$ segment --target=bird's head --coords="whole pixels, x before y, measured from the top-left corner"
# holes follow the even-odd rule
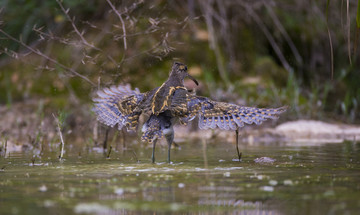
[[[170,73],[169,79],[171,80],[171,79],[180,81],[182,83],[186,77],[188,77],[192,80],[193,80],[196,85],[198,85],[198,81],[190,75],[187,71],[187,66],[185,64],[178,62],[174,62],[172,68],[172,69]]]

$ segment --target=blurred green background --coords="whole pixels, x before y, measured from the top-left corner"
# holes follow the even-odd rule
[[[33,104],[37,111],[48,113],[60,111],[79,116],[91,110],[91,98],[98,88],[124,83],[129,83],[143,92],[158,86],[167,79],[169,69],[174,60],[180,61],[188,65],[190,73],[198,79],[201,83],[197,93],[211,98],[250,106],[275,107],[283,105],[290,105],[289,113],[284,120],[307,118],[350,123],[359,123],[360,81],[359,52],[357,47],[359,32],[356,23],[358,1],[297,1],[293,0],[249,1],[218,0],[200,1],[191,0],[183,1],[120,1],[80,0],[76,1],[8,0],[1,0],[0,5],[0,105],[10,110],[19,103],[24,108]],[[333,62],[330,58],[333,51]]]

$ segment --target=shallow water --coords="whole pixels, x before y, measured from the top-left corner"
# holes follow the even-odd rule
[[[57,153],[47,153],[35,157],[32,152],[11,154],[0,158],[0,214],[152,214],[156,211],[160,214],[337,214],[357,214],[360,210],[360,143],[333,143],[317,145],[309,144],[261,144],[253,146],[242,146],[243,156],[242,162],[237,162],[235,146],[229,143],[209,143],[205,145],[200,141],[196,143],[181,143],[181,149],[172,149],[172,164],[165,163],[167,154],[166,147],[157,147],[156,156],[157,164],[150,164],[151,148],[133,145],[127,150],[112,151],[109,160],[102,153],[81,149],[67,149],[65,161],[61,162],[57,159]]]

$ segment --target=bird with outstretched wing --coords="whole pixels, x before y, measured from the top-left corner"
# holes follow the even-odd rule
[[[168,162],[170,162],[170,151],[174,136],[173,125],[178,121],[185,125],[190,121],[197,117],[199,121],[198,125],[200,129],[213,129],[217,128],[225,130],[236,130],[236,143],[239,160],[242,158],[238,148],[238,128],[242,127],[246,124],[259,124],[268,119],[277,119],[278,115],[286,111],[286,107],[274,108],[265,108],[245,107],[223,102],[217,102],[205,97],[197,96],[189,92],[184,86],[184,80],[187,76],[198,85],[197,81],[187,73],[187,66],[181,63],[175,62],[172,67],[168,80],[159,87],[145,93],[141,93],[138,89],[132,90],[130,85],[123,85],[115,86],[98,91],[97,97],[92,100],[95,102],[94,109],[98,120],[102,123],[108,126],[113,127],[117,125],[119,130],[125,126],[128,130],[135,130],[139,122],[139,116],[143,113],[149,114],[149,118],[144,124],[142,128],[142,140],[153,144],[152,162],[155,162],[155,146],[158,139],[165,137],[168,144]]]

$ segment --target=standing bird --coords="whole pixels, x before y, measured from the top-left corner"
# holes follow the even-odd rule
[[[270,109],[249,107],[244,107],[233,104],[213,101],[205,97],[197,96],[189,92],[184,86],[184,79],[187,77],[193,80],[197,86],[198,81],[188,74],[186,65],[178,62],[174,62],[168,79],[159,87],[145,93],[141,93],[138,89],[132,90],[129,85],[121,85],[103,89],[97,93],[98,97],[94,98],[95,106],[93,110],[96,114],[99,121],[104,124],[111,127],[118,125],[119,130],[125,126],[128,130],[135,130],[138,125],[139,117],[142,113],[146,113],[150,115],[148,119],[144,124],[142,128],[142,140],[153,144],[152,158],[152,162],[155,163],[155,148],[157,140],[165,137],[168,144],[168,162],[170,162],[170,151],[174,136],[173,125],[178,121],[184,125],[198,116],[200,129],[213,129],[218,128],[226,130],[236,130],[240,127],[244,127],[244,123],[250,124],[254,123],[258,125],[269,118],[274,119],[281,113],[285,111],[286,107]],[[237,147],[239,159],[241,155]]]

